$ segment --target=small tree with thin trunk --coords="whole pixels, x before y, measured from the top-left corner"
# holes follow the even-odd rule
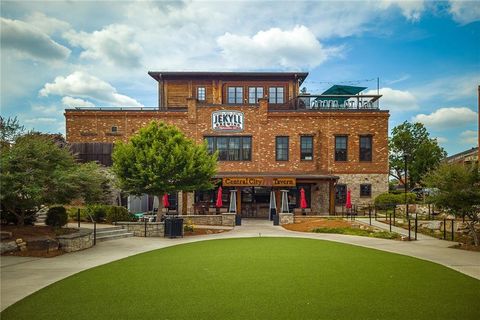
[[[478,247],[479,241],[475,228],[480,218],[480,175],[478,165],[473,166],[468,166],[460,164],[442,164],[436,170],[431,172],[426,176],[425,181],[429,186],[438,188],[438,192],[434,194],[432,199],[435,204],[444,209],[456,217],[467,218],[467,223],[475,244]]]
[[[134,195],[148,194],[161,196],[166,193],[181,191],[208,190],[214,187],[212,179],[216,171],[217,154],[209,154],[206,143],[198,145],[186,137],[177,127],[160,122],[152,121],[149,125],[143,128],[126,143],[119,142],[115,144],[113,155],[113,170],[118,179],[119,185],[124,191]]]

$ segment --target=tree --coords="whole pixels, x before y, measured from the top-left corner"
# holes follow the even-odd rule
[[[413,187],[417,184],[423,184],[422,179],[430,170],[435,169],[446,155],[444,149],[438,145],[436,139],[431,139],[428,132],[422,123],[410,123],[407,121],[392,129],[392,135],[389,141],[389,147],[390,153],[389,157],[390,169],[390,175],[405,184],[405,166],[404,155],[407,155],[407,177],[409,185]]]
[[[212,180],[216,170],[216,164],[217,154],[210,155],[207,148],[206,144],[197,145],[191,140],[186,138],[182,132],[173,125],[153,121],[147,126],[143,128],[126,143],[119,142],[115,144],[113,155],[113,170],[117,176],[121,188],[128,193],[135,195],[148,194],[160,196],[164,194],[179,191],[207,190],[214,187]]]
[[[477,247],[480,243],[474,226],[479,222],[480,208],[480,174],[478,165],[466,166],[459,164],[442,164],[435,170],[431,172],[426,176],[425,180],[429,186],[439,189],[432,197],[432,201],[438,206],[447,210],[457,217],[468,218],[467,223],[475,244]]]
[[[82,197],[93,200],[102,197],[102,193],[98,186],[106,179],[98,169],[98,165],[94,164],[78,165],[68,149],[59,147],[49,136],[36,133],[30,133],[17,137],[9,147],[3,148],[0,158],[0,197],[2,208],[17,217],[18,225],[23,226],[26,218],[34,215],[41,205],[65,204],[76,198]]]
[[[7,146],[14,142],[17,137],[23,134],[24,130],[25,130],[24,126],[20,125],[20,124],[16,117],[12,118],[8,118],[6,119],[0,116],[0,142],[2,147]]]

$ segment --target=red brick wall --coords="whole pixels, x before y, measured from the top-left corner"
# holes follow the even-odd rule
[[[260,106],[233,106],[217,105],[199,106],[195,104],[186,112],[132,111],[95,111],[67,110],[65,114],[67,142],[114,142],[120,140],[125,141],[140,128],[153,120],[160,120],[177,126],[189,137],[200,143],[205,135],[222,135],[211,129],[211,112],[218,110],[236,110],[244,112],[245,117],[244,132],[227,135],[252,135],[252,161],[220,161],[218,172],[277,172],[330,174],[369,173],[388,173],[388,111],[320,111],[298,112],[266,112],[266,101]],[[336,134],[348,134],[348,162],[334,162],[334,138]],[[373,136],[373,160],[369,162],[359,162],[359,135],[369,134]],[[300,161],[300,134],[314,135],[314,161]],[[278,135],[289,136],[289,162],[276,162],[275,157],[275,139]],[[108,134],[113,126],[118,126],[119,135]]]

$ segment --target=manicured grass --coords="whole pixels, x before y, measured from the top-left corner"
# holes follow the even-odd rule
[[[5,310],[1,315],[1,320],[16,319],[391,319],[479,319],[478,298],[480,290],[480,281],[436,264],[409,257],[344,244],[308,239],[280,238],[248,238],[206,241],[166,248],[131,257],[79,273],[35,293]]]

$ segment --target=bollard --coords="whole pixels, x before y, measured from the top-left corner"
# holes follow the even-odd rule
[[[417,230],[418,222],[417,224],[418,219],[417,221],[417,216],[415,216],[415,240],[417,240]]]
[[[451,241],[454,241],[454,219],[452,219],[451,226],[451,234],[452,232],[451,237]]]
[[[144,218],[144,237],[147,237],[147,220],[148,219]]]
[[[94,221],[94,235],[93,244],[95,247],[96,243],[96,221]]]
[[[392,216],[390,213],[389,218],[389,229],[391,233],[392,231]]]
[[[371,213],[371,208],[369,208],[369,224],[372,225],[372,224],[371,220],[372,222],[371,218],[372,220]]]
[[[447,220],[445,217],[443,220],[444,227],[443,232],[443,240],[447,240],[446,224]]]
[[[78,208],[77,211],[77,218],[78,228],[80,228],[80,208]]]
[[[411,223],[409,218],[408,220],[408,238],[410,242],[411,239]]]

